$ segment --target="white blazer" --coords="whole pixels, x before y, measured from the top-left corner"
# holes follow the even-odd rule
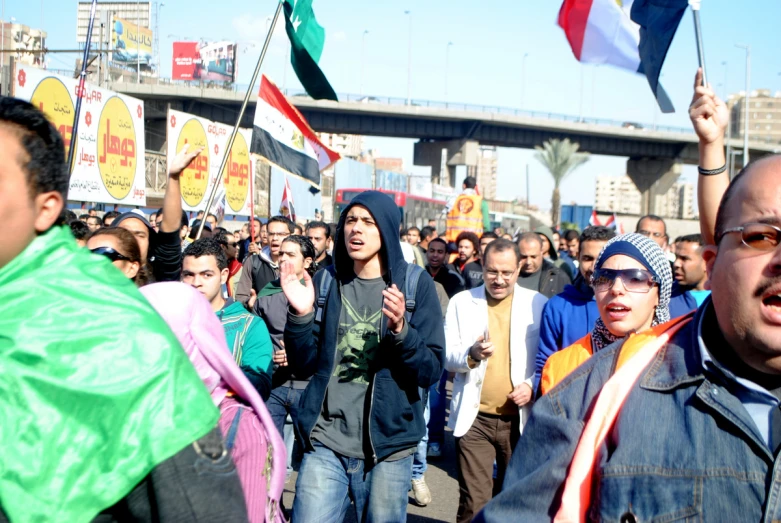
[[[450,300],[445,321],[446,345],[446,370],[455,373],[450,417],[448,425],[454,432],[455,437],[461,437],[468,431],[478,414],[483,380],[487,369],[487,360],[483,360],[472,370],[467,363],[467,356],[471,347],[480,336],[484,334],[488,324],[488,316],[485,285],[458,293]],[[514,387],[522,383],[532,386],[542,313],[547,298],[540,293],[522,288],[516,284],[512,297],[511,316],[510,349],[511,380]],[[531,407],[530,403],[519,409],[521,418],[520,425],[521,433]]]

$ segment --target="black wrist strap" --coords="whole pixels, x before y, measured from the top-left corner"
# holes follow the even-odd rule
[[[705,169],[704,169],[698,166],[698,171],[700,175],[707,176],[711,176],[720,174],[724,173],[727,169],[727,165],[726,164],[721,167],[716,169],[709,170]]]

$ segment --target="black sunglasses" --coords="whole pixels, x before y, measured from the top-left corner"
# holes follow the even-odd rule
[[[130,258],[120,253],[114,249],[110,247],[98,247],[90,250],[91,252],[99,255],[102,255],[110,259],[112,262],[120,260],[125,260],[130,261]]]
[[[639,293],[648,293],[653,286],[657,284],[656,278],[648,271],[640,269],[625,269],[621,270],[605,269],[599,269],[594,271],[592,278],[592,285],[595,291],[601,292],[612,289],[616,279],[620,279],[625,289],[630,292]]]

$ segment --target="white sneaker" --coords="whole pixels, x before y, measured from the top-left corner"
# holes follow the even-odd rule
[[[431,493],[425,481],[425,478],[418,479],[412,479],[412,487],[415,503],[420,506],[425,506],[429,504],[432,500]]]

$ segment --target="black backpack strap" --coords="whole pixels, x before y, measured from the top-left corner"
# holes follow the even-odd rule
[[[406,309],[405,318],[407,322],[409,322],[413,312],[415,311],[416,305],[416,293],[419,280],[424,269],[415,264],[408,264],[406,269],[405,286],[405,305]]]
[[[239,424],[242,411],[242,407],[239,407],[235,416],[231,424],[227,435],[225,439],[225,445],[227,450],[231,451],[234,445],[235,440]]]
[[[315,321],[319,322],[322,318],[322,314],[334,276],[333,272],[334,270],[332,265],[321,270],[316,273],[314,285],[317,290],[316,303],[316,314]]]

